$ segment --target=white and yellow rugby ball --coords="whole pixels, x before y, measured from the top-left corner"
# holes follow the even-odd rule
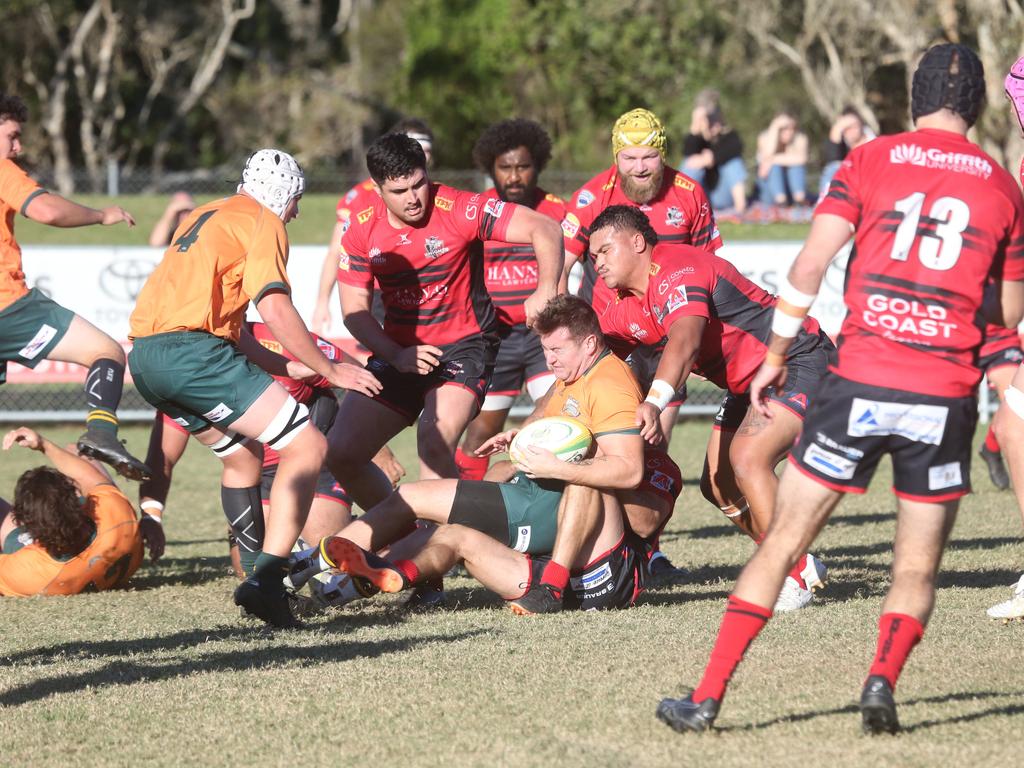
[[[593,436],[587,426],[577,419],[561,416],[553,416],[539,419],[524,426],[513,439],[509,448],[509,457],[517,465],[527,447],[539,447],[552,451],[561,461],[574,462],[582,460],[590,451],[593,441]]]

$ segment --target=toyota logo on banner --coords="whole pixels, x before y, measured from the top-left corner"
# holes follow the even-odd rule
[[[101,272],[99,278],[99,285],[104,294],[115,301],[132,304],[135,302],[146,280],[155,267],[155,263],[147,260],[137,259],[125,259],[109,263]]]

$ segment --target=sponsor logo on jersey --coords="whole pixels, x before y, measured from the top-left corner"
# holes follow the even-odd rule
[[[357,220],[360,224],[364,224],[369,221],[373,214],[373,207],[368,207],[370,208],[365,209],[357,214]]]
[[[203,415],[207,420],[215,423],[223,420],[232,414],[233,410],[228,406],[222,402],[212,409],[204,414]]]
[[[943,437],[949,409],[945,406],[897,403],[854,398],[850,410],[847,433],[855,437],[897,435],[912,441],[933,445],[939,445]]]
[[[465,212],[466,219],[471,221],[475,219],[478,213],[478,206],[475,204],[471,204],[466,207]]]
[[[340,222],[341,226],[341,234],[343,237],[350,227],[350,216],[346,215],[345,219]]]
[[[536,263],[501,263],[488,265],[486,273],[486,281],[488,285],[498,285],[508,288],[519,286],[535,286],[538,279],[538,269]]]
[[[664,312],[663,308],[659,305],[656,304],[651,307],[658,322],[662,324],[664,317]]]
[[[929,490],[939,490],[956,486],[962,485],[962,475],[960,462],[953,462],[945,464],[929,467],[928,474],[928,484]]]
[[[580,416],[580,409],[579,402],[574,397],[569,396],[562,408],[562,412],[571,417],[576,418]]]
[[[413,241],[409,238],[408,233],[402,232],[399,235],[399,240],[397,244],[399,246],[407,245],[411,245]]]
[[[561,226],[563,233],[566,238],[574,238],[579,231],[580,227],[580,221],[573,213],[567,213],[561,222]]]
[[[315,339],[318,349],[330,360],[336,360],[338,350],[332,343],[320,338]]]
[[[898,144],[890,148],[889,160],[891,164],[907,164],[923,167],[952,171],[981,177],[986,179],[990,177],[993,171],[992,165],[986,158],[976,154],[970,153],[947,152],[937,148],[924,149],[917,144]]]
[[[372,247],[369,252],[369,258],[372,265],[380,266],[386,263],[386,255],[384,255],[379,247]]]
[[[359,193],[358,187],[354,187],[345,195],[344,200],[345,203],[351,203]]]
[[[577,194],[576,205],[577,208],[585,208],[594,202],[595,196],[591,191],[584,189]]]
[[[446,253],[450,250],[441,239],[435,236],[429,236],[425,242],[425,257],[429,259],[435,259]]]
[[[47,324],[43,324],[28,344],[19,351],[19,356],[29,360],[34,359],[42,350],[55,336],[57,332],[56,328]]]
[[[431,285],[402,288],[391,294],[391,303],[403,308],[413,308],[444,297],[447,293],[447,283],[437,283]]]
[[[934,337],[950,338],[957,325],[948,321],[949,313],[945,307],[920,300],[910,300],[899,297],[892,297],[881,294],[869,294],[866,299],[867,309],[862,311],[863,322],[870,327],[884,329],[883,337],[899,340],[909,338],[903,334],[911,334],[915,343],[928,343],[923,339]]]
[[[485,213],[495,218],[500,218],[506,203],[503,201],[491,198],[487,200],[484,206]]]
[[[440,195],[435,195],[435,205],[442,210],[450,212],[453,208],[454,204],[454,200]]]
[[[573,577],[570,579],[572,588],[577,591],[589,591],[593,590],[612,579],[612,573],[610,564],[606,562],[597,568],[585,573],[578,577]]]
[[[524,552],[528,551],[532,533],[532,527],[528,525],[521,526],[518,526],[516,543],[514,547],[515,551]]]
[[[674,182],[674,185],[683,189],[686,191],[692,191],[696,188],[694,182],[682,175],[677,175]]]
[[[545,196],[545,200],[557,204],[564,205],[564,200],[557,196],[548,192]]]
[[[339,254],[338,263],[338,269],[344,271],[350,271],[350,258],[348,254],[344,251]]]
[[[857,462],[823,448],[814,443],[810,443],[803,456],[804,463],[821,473],[832,478],[846,480],[852,479],[857,466]]]
[[[629,329],[632,336],[637,340],[641,340],[648,335],[647,330],[643,329],[639,324],[635,322],[631,322],[629,325]]]
[[[685,217],[682,211],[678,207],[672,206],[667,209],[665,222],[666,226],[669,226],[677,228],[681,227],[685,222]]]
[[[678,279],[684,275],[691,274],[695,273],[695,268],[691,266],[686,267],[682,268],[675,271],[670,275],[669,280],[674,281]]]
[[[688,298],[685,286],[679,285],[674,287],[668,298],[666,306],[666,314],[670,314],[674,311],[688,304]]]
[[[649,269],[649,274],[654,275],[660,274],[659,273],[662,265],[652,262],[651,263]]]
[[[279,342],[267,339],[260,339],[259,343],[267,349],[272,351],[278,354],[282,354],[282,346]]]

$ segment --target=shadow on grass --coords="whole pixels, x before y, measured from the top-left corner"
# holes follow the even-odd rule
[[[223,578],[231,573],[230,559],[226,556],[222,557],[206,557],[198,556],[183,558],[164,557],[156,564],[145,562],[131,579],[130,584],[131,588],[140,591],[169,586],[188,586],[197,585]]]
[[[457,634],[427,635],[395,640],[365,641],[353,642],[338,640],[309,647],[288,644],[266,649],[212,653],[167,664],[148,662],[135,658],[112,661],[93,671],[47,677],[14,687],[0,694],[0,708],[17,706],[65,693],[74,693],[82,690],[160,681],[205,672],[237,672],[310,665],[361,659],[373,659],[387,654],[411,650],[425,643],[438,642],[456,642],[484,633],[482,629]],[[122,655],[129,643],[121,641],[119,650]],[[261,629],[250,629],[249,634],[265,634]]]

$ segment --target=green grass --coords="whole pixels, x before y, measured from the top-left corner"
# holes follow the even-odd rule
[[[854,703],[871,658],[881,597],[887,588],[894,523],[889,471],[881,471],[868,495],[847,498],[813,549],[830,567],[831,585],[810,609],[773,619],[738,672],[715,735],[677,736],[652,717],[658,699],[697,681],[714,638],[726,595],[752,547],[695,490],[708,422],[682,423],[672,446],[688,481],[664,540],[664,550],[690,573],[672,584],[651,589],[633,611],[518,619],[467,577],[447,580],[458,608],[430,615],[405,615],[394,598],[380,598],[312,620],[308,631],[274,632],[239,619],[230,601],[235,582],[228,575],[215,459],[195,444],[178,469],[167,512],[168,553],[160,565],[141,568],[130,591],[72,597],[0,601],[0,764],[16,766],[59,761],[63,766],[194,765],[451,765],[918,766],[1012,762],[1013,740],[1024,722],[1024,624],[1003,625],[985,618],[985,607],[1006,598],[1021,569],[1020,524],[1012,496],[994,491],[980,465],[973,470],[977,493],[966,500],[942,576],[936,614],[896,690],[905,733],[896,738],[863,738]],[[18,473],[35,463],[36,455],[14,450],[2,459],[0,486],[9,495]],[[132,450],[144,452],[146,429],[124,429]],[[399,457],[413,467],[409,434],[396,441]],[[79,430],[60,427],[50,436],[69,441]]]
[[[131,229],[122,224],[109,227],[98,226],[70,229],[47,227],[21,217],[16,222],[17,238],[22,245],[99,245],[146,246],[151,229],[163,212],[168,200],[167,195],[147,195],[125,196],[114,199],[93,195],[75,196],[76,201],[96,208],[117,203],[136,216],[137,226]],[[333,229],[338,195],[305,195],[300,204],[300,217],[288,225],[290,242],[294,245],[318,245],[327,243]],[[804,224],[780,224],[764,225],[723,223],[721,227],[722,235],[726,242],[734,240],[803,240],[809,227]],[[207,202],[213,196],[196,198],[201,202]]]

